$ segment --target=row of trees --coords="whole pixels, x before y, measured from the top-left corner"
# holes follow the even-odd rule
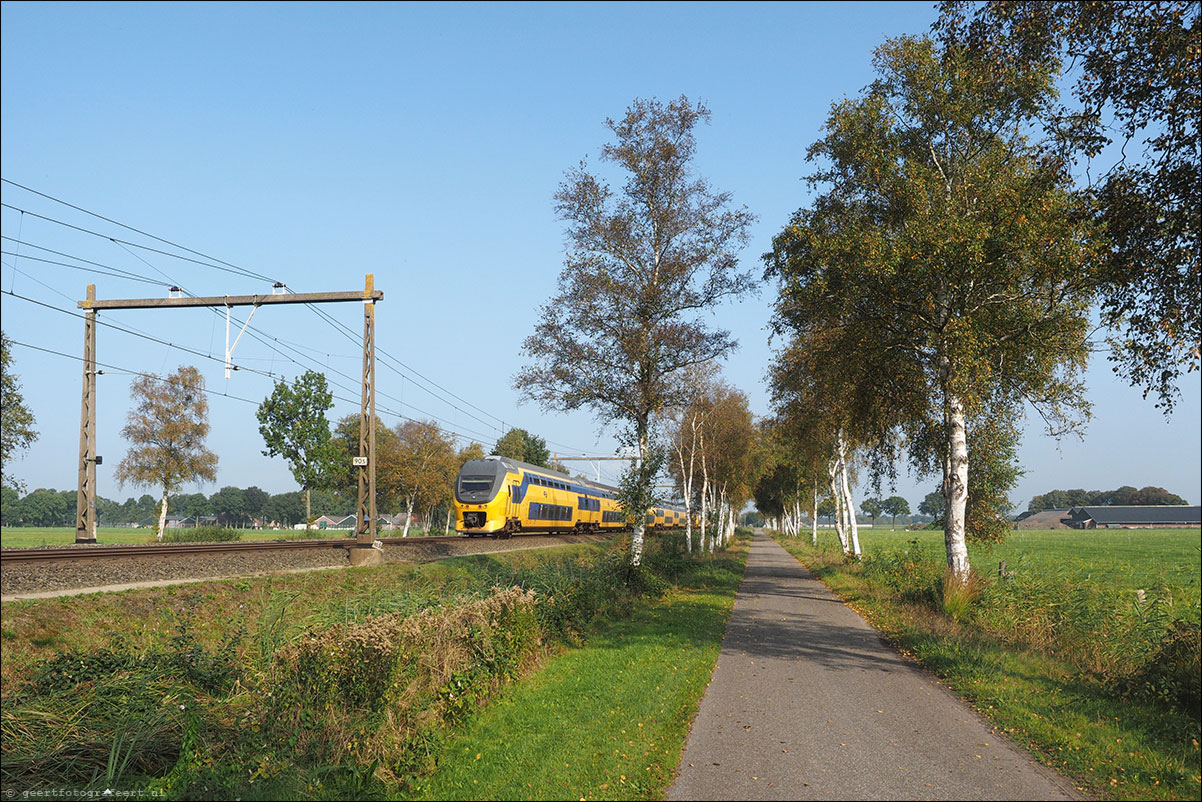
[[[688,406],[673,410],[663,417],[664,433],[671,450],[666,462],[666,468],[673,481],[677,497],[683,500],[688,517],[686,525],[686,542],[688,551],[692,552],[694,540],[693,516],[698,518],[699,550],[713,552],[718,543],[727,542],[733,535],[740,511],[750,497],[759,463],[760,435],[745,394],[700,371],[694,371],[694,394]]]
[[[1048,509],[1068,509],[1081,506],[1177,505],[1189,504],[1185,499],[1168,491],[1162,487],[1148,486],[1140,489],[1130,486],[1122,486],[1116,489],[1108,491],[1076,489],[1063,490],[1057,489],[1033,497],[1028,506],[1029,511],[1036,512]]]
[[[967,537],[995,540],[1004,534],[1010,493],[1020,473],[1016,458],[1020,416],[1033,407],[1056,437],[1080,429],[1090,413],[1081,379],[1090,347],[1091,315],[1098,311],[1111,330],[1117,369],[1171,408],[1178,374],[1199,367],[1198,191],[1198,5],[1194,3],[943,3],[935,37],[898,37],[876,49],[877,78],[859,97],[834,103],[821,139],[811,146],[813,203],[796,213],[765,256],[766,275],[780,284],[772,327],[784,342],[771,371],[777,447],[763,494],[765,508],[797,520],[804,497],[815,512],[823,489],[836,505],[836,527],[847,551],[859,553],[848,476],[860,465],[879,486],[905,457],[920,474],[939,473],[948,567],[958,579],[968,577]],[[1115,119],[1121,140],[1143,139],[1144,157],[1120,161],[1101,181],[1083,186],[1075,180],[1079,160],[1095,158],[1112,139],[1105,118]],[[1070,103],[1061,100],[1055,85],[1074,58],[1087,66]]]
[[[304,495],[299,492],[271,494],[256,487],[242,488],[227,486],[208,496],[202,493],[178,494],[169,497],[168,516],[214,516],[221,525],[236,527],[251,526],[255,519],[289,527],[306,521]],[[75,524],[77,490],[37,489],[22,497],[17,489],[5,485],[0,513],[0,524],[10,526],[65,527]],[[152,525],[160,514],[160,501],[147,493],[136,498],[130,497],[121,502],[103,497],[97,497],[97,516],[101,526]],[[345,515],[353,513],[356,500],[339,494],[318,490],[313,495],[315,508],[328,515]]]

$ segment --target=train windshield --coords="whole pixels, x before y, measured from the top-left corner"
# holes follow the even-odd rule
[[[494,481],[494,476],[473,476],[465,475],[460,478],[460,484],[459,489],[461,493],[488,491],[492,488]]]

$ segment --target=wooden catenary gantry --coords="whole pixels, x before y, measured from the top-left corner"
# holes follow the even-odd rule
[[[226,349],[225,357],[227,377],[231,368],[232,348],[229,342],[229,309],[239,306],[251,306],[253,311],[233,344],[235,348],[257,307],[278,304],[303,304],[360,301],[364,304],[363,365],[360,424],[359,455],[353,461],[358,470],[358,499],[356,535],[358,550],[370,549],[376,538],[376,496],[375,365],[375,302],[383,299],[383,292],[374,288],[374,274],[366,274],[364,290],[344,292],[288,293],[280,283],[272,294],[210,297],[182,297],[98,300],[95,296],[95,285],[87,285],[87,298],[77,303],[85,313],[85,340],[84,347],[76,527],[76,543],[96,543],[96,466],[102,459],[95,454],[96,396],[96,315],[99,310],[124,309],[155,309],[189,307],[225,307],[227,316]],[[352,551],[352,561],[357,562],[356,554]]]

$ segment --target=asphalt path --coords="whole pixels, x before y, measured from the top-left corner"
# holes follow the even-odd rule
[[[717,664],[686,744],[677,779],[667,795],[670,800],[838,799],[842,800],[1051,800],[1083,798],[1067,780],[1034,761],[928,674],[885,642],[878,633],[772,539],[758,534],[752,540],[746,573],[734,606]]]

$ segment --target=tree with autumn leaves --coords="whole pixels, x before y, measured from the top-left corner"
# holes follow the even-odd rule
[[[391,427],[377,418],[376,463],[377,508],[406,515],[402,535],[407,538],[415,515],[423,516],[428,529],[433,525],[435,511],[445,511],[444,530],[449,529],[454,483],[462,465],[471,459],[484,458],[484,448],[478,443],[471,443],[460,450],[456,448],[454,438],[433,421],[404,420]],[[351,457],[358,454],[359,415],[348,415],[336,423],[332,440],[335,449],[341,456],[335,460],[336,468],[332,476],[332,488],[353,496],[357,491],[357,476],[351,468]]]
[[[170,376],[142,375],[132,382],[130,391],[135,405],[128,413],[122,436],[130,442],[130,447],[114,473],[118,483],[162,487],[162,495],[156,537],[162,541],[166,520],[169,495],[189,481],[215,481],[218,456],[206,448],[205,440],[210,429],[203,377],[195,367],[183,366]]]

